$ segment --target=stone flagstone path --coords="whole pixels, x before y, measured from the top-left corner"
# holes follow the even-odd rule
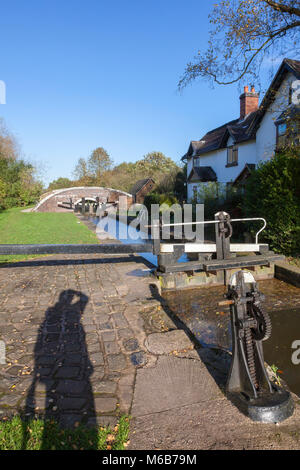
[[[296,409],[293,416],[280,425],[253,423],[239,412],[225,397],[224,389],[229,363],[228,355],[219,351],[200,348],[191,341],[184,326],[172,313],[157,291],[156,282],[144,260],[137,256],[102,257],[100,261],[96,255],[78,256],[57,255],[0,268],[0,339],[6,343],[6,364],[0,364],[0,418],[20,412],[30,417],[41,415],[55,418],[64,426],[72,426],[80,422],[90,425],[114,425],[121,414],[131,414],[130,449],[219,449],[300,448],[300,424],[299,399],[295,397]]]
[[[109,258],[99,261],[96,256],[90,255],[81,262],[80,257],[56,256],[25,262],[0,269],[0,338],[6,344],[6,364],[0,366],[0,414],[4,416],[19,411],[31,416],[39,414],[57,418],[64,425],[71,425],[78,421],[90,423],[113,424],[120,413],[128,413],[131,405],[136,368],[147,362],[147,354],[140,335],[142,330],[139,320],[134,317],[138,310],[154,302],[149,291],[149,270],[138,256],[132,262],[126,255],[110,263]],[[134,270],[146,275],[146,277],[137,277]]]

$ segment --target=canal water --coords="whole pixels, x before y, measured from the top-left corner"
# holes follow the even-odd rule
[[[300,340],[300,289],[294,287],[276,279],[257,282],[259,289],[266,297],[263,307],[269,313],[272,323],[272,334],[270,338],[262,343],[266,362],[270,365],[275,365],[279,370],[278,374],[288,385],[293,392],[300,396],[300,365],[293,364],[292,355],[295,350],[291,347],[295,340]],[[188,329],[202,346],[230,351],[231,347],[230,315],[229,308],[218,307],[218,302],[222,299],[226,287],[217,286],[212,288],[190,289],[175,292],[166,291],[163,295],[174,315],[185,324]]]
[[[293,364],[292,355],[294,351],[292,345],[295,340],[300,340],[300,289],[275,279],[258,282],[259,290],[267,296],[263,306],[269,314],[272,322],[272,335],[268,340],[263,342],[264,353],[266,362],[270,365],[275,365],[279,370],[278,375],[283,378],[293,392],[300,396],[300,365]],[[230,315],[229,308],[219,307],[218,302],[223,299],[226,287],[221,286],[175,291],[166,291],[163,296],[172,312],[187,328],[203,348],[215,348],[230,351],[231,347]],[[123,243],[147,243],[146,236],[133,227],[129,227],[122,222],[116,221],[116,227],[111,226],[108,220],[105,230]],[[156,267],[157,265],[157,257],[149,252],[139,254]],[[91,219],[96,224],[100,222],[98,218]],[[186,261],[185,255],[179,261]]]
[[[150,241],[150,235],[146,234],[146,233],[139,230],[132,225],[128,225],[121,221],[108,217],[104,217],[99,221],[99,217],[93,217],[89,219],[96,225],[99,226],[99,222],[100,223],[102,228],[111,236],[126,244],[133,243],[137,243],[144,244]],[[138,254],[152,264],[153,266],[157,266],[157,256],[153,254],[148,252]],[[183,262],[188,261],[187,257],[184,253],[179,259],[178,262]]]

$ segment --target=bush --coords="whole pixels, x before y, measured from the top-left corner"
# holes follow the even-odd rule
[[[171,206],[174,204],[178,204],[178,200],[177,199],[174,195],[168,194],[160,194],[153,192],[145,196],[144,201],[144,205],[145,205],[147,209],[149,214],[151,213],[151,205],[154,204]]]
[[[228,212],[231,218],[239,218],[242,216],[241,207],[242,193],[240,188],[218,182],[209,182],[202,185],[195,196],[193,202],[193,209],[194,219],[196,216],[196,204],[204,203],[204,220],[213,220],[216,213],[222,211]],[[245,227],[241,224],[235,224],[233,228],[233,236],[235,241],[243,240],[243,232],[245,231]],[[205,238],[214,241],[215,239],[215,229],[214,225],[205,225]]]
[[[300,252],[300,147],[296,148],[286,149],[279,152],[270,160],[259,165],[257,169],[253,172],[247,182],[242,206],[245,216],[250,217],[264,217],[267,222],[267,226],[261,237],[267,242],[274,251],[283,253],[289,255],[298,256]]]
[[[17,160],[0,156],[0,210],[18,206],[25,206],[34,203],[39,197],[42,191],[42,186],[40,182],[35,181],[33,176],[34,170],[31,164],[26,163],[22,160]]]

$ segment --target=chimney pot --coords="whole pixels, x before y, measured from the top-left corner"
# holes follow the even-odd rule
[[[244,86],[244,93],[248,92],[249,90],[248,86]]]

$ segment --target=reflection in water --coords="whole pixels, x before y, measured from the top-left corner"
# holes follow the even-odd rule
[[[294,350],[291,348],[292,344],[295,340],[300,340],[300,309],[293,309],[291,310],[282,310],[270,313],[272,324],[272,333],[271,338],[264,343],[264,347],[265,359],[267,363],[276,365],[282,373],[277,374],[284,379],[293,392],[300,396],[300,364],[296,365],[292,363],[292,354]]]
[[[291,347],[293,341],[300,340],[300,290],[277,279],[259,281],[258,288],[267,296],[263,306],[270,314],[272,322],[272,333],[271,338],[263,343],[266,362],[270,365],[274,364],[283,372],[281,376],[286,382],[292,391],[300,396],[300,365],[294,365],[291,360],[293,351]],[[222,298],[226,287],[217,286],[207,288],[189,289],[178,291],[167,291],[163,295],[172,311],[189,329],[203,347],[215,347],[227,350],[231,350],[230,312],[228,308],[219,307],[218,303]]]
[[[170,308],[181,322],[185,324],[202,346],[207,347],[215,347],[227,350],[231,349],[230,317],[228,308],[218,307],[218,303],[222,298],[224,291],[224,287],[219,286],[214,288],[202,288],[197,289],[173,292],[167,292],[163,294]]]
[[[147,243],[150,238],[150,234],[149,236],[139,230],[139,229],[132,226],[128,226],[124,222],[117,220],[113,223],[109,223],[109,217],[103,217],[101,220],[101,225],[107,233],[118,239],[120,241],[125,244],[134,243],[139,243],[143,244]],[[147,252],[143,253],[138,254],[149,262],[154,266],[157,266],[157,256],[152,253]],[[188,261],[186,253],[179,258],[178,262],[184,262]],[[96,225],[99,224],[99,217],[93,217],[89,219]]]

